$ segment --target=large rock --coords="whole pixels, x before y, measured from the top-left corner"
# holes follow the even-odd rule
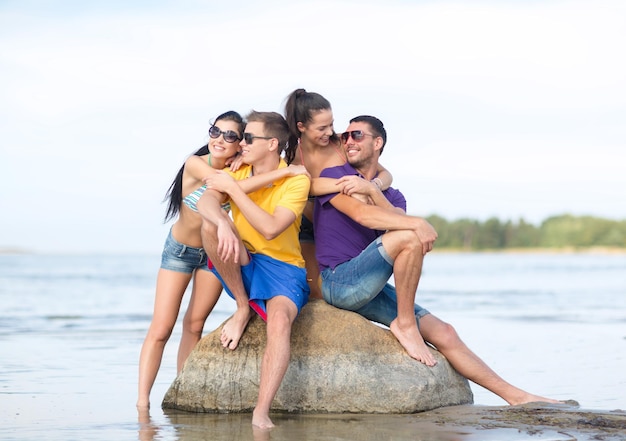
[[[473,403],[473,396],[467,380],[455,371],[439,352],[432,350],[438,362],[435,367],[428,367],[409,357],[389,330],[377,326],[357,314],[335,308],[320,300],[313,300],[305,306],[293,326],[291,340],[291,358],[289,366],[272,406],[273,411],[350,413],[413,413],[446,406]],[[198,344],[164,397],[162,407],[199,412],[251,412],[257,400],[261,361],[266,339],[264,322],[256,316],[250,322],[236,350],[232,351],[222,347],[219,340],[221,327],[204,337]]]

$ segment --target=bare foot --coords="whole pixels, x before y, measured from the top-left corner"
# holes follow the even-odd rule
[[[523,394],[511,400],[506,401],[511,405],[516,405],[529,403],[534,402],[539,402],[555,404],[562,404],[565,402],[561,401],[552,399],[524,392]]]
[[[244,308],[238,308],[234,315],[224,325],[221,333],[220,340],[223,347],[233,350],[237,347],[243,333],[247,325],[253,314],[253,312],[249,307]]]
[[[411,357],[424,364],[431,367],[436,365],[437,362],[424,341],[416,325],[410,327],[405,329],[400,329],[396,319],[390,323],[390,330]]]
[[[255,409],[253,412],[252,423],[253,426],[260,429],[270,429],[275,427],[268,414],[259,412]]]

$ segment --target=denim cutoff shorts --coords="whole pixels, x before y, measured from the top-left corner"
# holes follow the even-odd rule
[[[207,262],[207,256],[203,248],[196,248],[185,245],[176,241],[173,237],[170,228],[170,231],[166,239],[162,253],[161,268],[178,272],[190,274],[196,269],[200,269],[208,271]]]
[[[339,308],[356,312],[368,319],[388,326],[397,316],[397,299],[395,287],[387,282],[393,274],[393,260],[382,247],[382,238],[380,236],[356,257],[335,267],[324,269],[321,274],[322,282],[322,295],[327,303]],[[430,312],[415,303],[414,307],[415,315],[419,326],[419,319]]]

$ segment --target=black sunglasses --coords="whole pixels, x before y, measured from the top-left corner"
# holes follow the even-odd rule
[[[244,140],[246,144],[251,144],[255,141],[253,140],[258,138],[267,140],[275,138],[273,137],[257,136],[250,133],[245,132],[243,136],[243,140]]]
[[[346,143],[350,137],[356,142],[362,141],[365,136],[371,136],[374,138],[378,136],[376,136],[371,134],[365,133],[361,130],[355,130],[351,131],[340,133],[340,137],[343,143]]]
[[[231,130],[223,131],[214,125],[209,128],[209,136],[214,139],[219,138],[220,135],[223,135],[224,140],[229,143],[233,143],[242,139],[236,132]]]

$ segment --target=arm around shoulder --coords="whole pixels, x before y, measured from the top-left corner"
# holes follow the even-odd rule
[[[393,176],[382,164],[378,163],[377,171],[378,169],[378,176],[374,179],[378,179],[380,184],[379,187],[382,191],[388,189],[391,185],[393,181]]]
[[[212,175],[217,171],[213,167],[209,165],[207,161],[200,156],[192,155],[185,162],[184,168],[187,173],[192,177],[199,181],[206,177]]]

